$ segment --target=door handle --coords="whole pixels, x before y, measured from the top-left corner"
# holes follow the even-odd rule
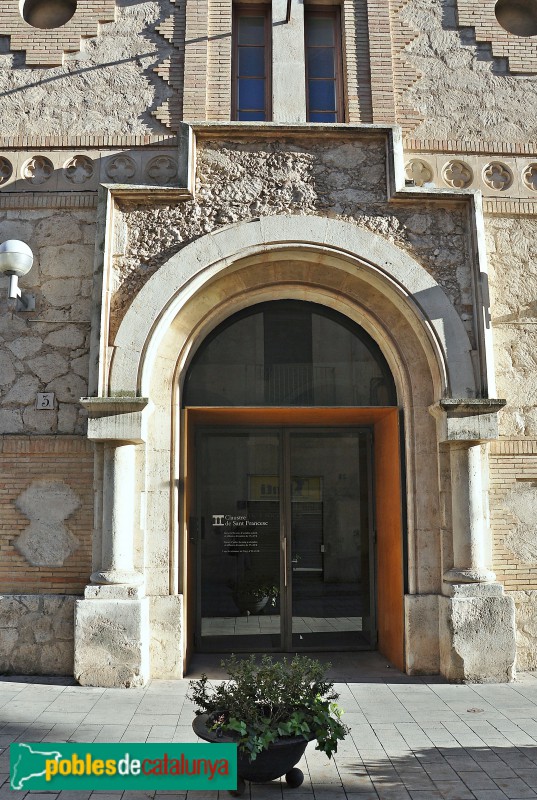
[[[284,562],[284,587],[287,587],[287,537],[283,537],[282,548],[283,546]]]

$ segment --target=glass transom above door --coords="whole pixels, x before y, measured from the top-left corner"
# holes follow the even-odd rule
[[[395,386],[388,365],[377,344],[361,327],[341,314],[323,306],[302,301],[282,300],[259,304],[234,315],[216,328],[204,341],[194,356],[185,382],[182,405],[186,407],[235,406],[388,406],[397,404]]]
[[[197,445],[197,509],[199,517],[197,551],[197,649],[225,652],[371,648],[375,645],[371,541],[370,432],[362,429],[314,430],[212,430],[199,431]]]

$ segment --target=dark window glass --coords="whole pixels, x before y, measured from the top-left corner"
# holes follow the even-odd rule
[[[313,12],[306,11],[306,43],[308,47],[314,47],[326,45],[335,46],[334,23],[334,19],[333,15],[318,15]]]
[[[319,47],[312,51],[314,57],[310,58],[309,65],[308,75],[311,80],[318,78],[335,78],[335,68],[333,48],[324,48]]]
[[[235,11],[234,29],[233,76],[233,117],[238,120],[249,121],[263,121],[269,119],[268,102],[269,49],[268,42],[268,13],[264,8],[252,9],[237,7]]]
[[[265,15],[256,16],[252,16],[245,14],[241,14],[238,18],[238,42],[239,46],[246,45],[255,45],[264,48],[265,44]]]
[[[308,93],[310,109],[319,112],[326,111],[335,113],[335,88],[333,80],[318,80],[309,82]]]
[[[383,406],[396,404],[395,386],[387,363],[376,343],[362,328],[337,312],[315,304],[297,301],[273,301],[245,310],[221,324],[203,343],[194,357],[185,382],[183,406]]]
[[[336,8],[328,12],[313,9],[305,9],[306,70],[307,88],[307,112],[308,121],[317,122],[333,122],[342,121],[342,87],[339,21],[339,14]]]
[[[265,115],[264,111],[241,111],[239,119],[242,121],[265,121]]]
[[[309,116],[309,122],[326,122],[328,123],[333,122],[337,122],[337,117],[335,113],[325,112],[312,112]]]
[[[263,48],[253,47],[241,47],[238,52],[239,66],[239,74],[243,77],[255,77],[264,76],[264,53]]]
[[[252,110],[263,111],[264,107],[264,81],[256,79],[244,79],[239,82],[239,108],[248,111]]]

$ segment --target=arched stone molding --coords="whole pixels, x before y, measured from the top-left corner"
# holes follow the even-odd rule
[[[237,224],[201,238],[183,248],[154,274],[133,301],[121,324],[116,337],[109,376],[108,393],[130,393],[142,395],[147,391],[152,360],[156,357],[160,343],[184,304],[223,270],[247,264],[246,260],[262,256],[278,260],[304,250],[310,262],[332,266],[349,274],[365,276],[368,283],[381,289],[403,313],[421,340],[428,341],[427,352],[436,362],[441,381],[437,395],[467,398],[478,396],[481,380],[476,380],[470,354],[471,346],[462,321],[442,289],[425,269],[406,253],[377,235],[349,223],[325,218],[296,216],[275,216]]]
[[[181,517],[180,494],[185,468],[181,408],[181,387],[191,359],[198,346],[221,321],[247,306],[273,299],[301,299],[335,308],[364,327],[379,345],[392,369],[404,418],[409,594],[406,598],[407,669],[411,672],[444,672],[438,629],[444,565],[452,560],[450,536],[441,544],[441,527],[450,528],[449,514],[441,523],[442,492],[451,493],[443,462],[439,463],[437,427],[429,408],[440,400],[453,397],[472,405],[486,381],[474,374],[469,338],[457,312],[433,277],[410,256],[378,236],[349,223],[317,217],[277,216],[230,226],[187,245],[153,275],[132,302],[110,347],[108,372],[102,391],[112,397],[145,397],[151,412],[139,457],[139,487],[132,501],[140,527],[134,536],[135,568],[143,573],[150,606],[146,648],[151,651],[151,677],[181,677],[179,643],[184,632],[181,622],[180,543],[187,540],[187,521]]]
[[[149,398],[153,412],[149,420],[145,451],[145,470],[146,536],[137,549],[143,556],[147,592],[163,602],[178,592],[180,530],[185,530],[185,521],[180,519],[181,448],[180,389],[193,353],[213,328],[242,308],[272,299],[298,298],[335,308],[364,327],[378,343],[391,368],[397,387],[399,403],[405,410],[409,592],[428,596],[441,590],[439,498],[436,429],[428,408],[434,401],[454,391],[470,398],[476,394],[468,337],[451,303],[428,273],[409,256],[377,236],[347,223],[308,217],[275,217],[236,225],[188,245],[155,273],[131,304],[114,341],[107,390],[112,396],[136,394]],[[160,648],[154,654],[153,677],[171,675],[161,662],[172,660],[165,655],[161,630]],[[438,627],[435,609],[431,610],[431,627]],[[169,647],[177,647],[177,638]]]

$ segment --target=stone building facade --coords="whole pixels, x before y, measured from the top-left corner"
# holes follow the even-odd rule
[[[74,675],[83,685],[138,686],[153,678],[181,678],[193,650],[377,649],[408,674],[441,674],[452,680],[510,681],[518,669],[537,669],[537,325],[537,24],[531,4],[464,0],[344,0],[327,4],[277,0],[267,5],[216,0],[6,0],[0,32],[0,241],[23,240],[34,252],[34,266],[19,284],[36,299],[31,312],[0,295],[0,672]],[[240,109],[241,57],[241,20],[265,20],[263,47],[265,108],[249,119]],[[339,110],[323,122],[312,108],[320,54],[311,35],[325,36],[328,23],[333,41],[328,48]],[[240,608],[237,580],[274,584],[273,609]],[[237,545],[246,529],[250,549]]]

